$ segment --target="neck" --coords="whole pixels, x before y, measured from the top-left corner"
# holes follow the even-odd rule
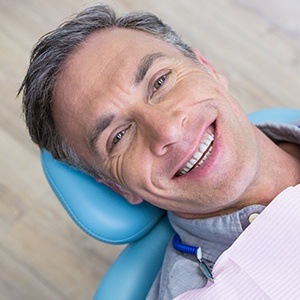
[[[258,175],[249,189],[245,194],[241,203],[267,205],[280,193],[288,187],[296,185],[300,183],[300,146],[292,143],[282,143],[276,144],[266,136],[259,130],[257,128],[257,136],[260,153],[260,162]]]

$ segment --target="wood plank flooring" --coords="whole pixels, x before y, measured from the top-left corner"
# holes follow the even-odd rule
[[[55,27],[70,15],[94,2],[81,0],[0,0],[0,139],[1,143],[0,152],[0,299],[42,299],[90,299],[103,275],[122,248],[103,244],[92,239],[78,229],[69,218],[58,202],[47,184],[41,169],[38,150],[29,140],[21,115],[21,100],[16,98],[16,93],[27,68],[30,50],[39,37]],[[157,14],[176,29],[189,44],[203,52],[212,63],[229,79],[231,92],[248,112],[267,107],[289,107],[300,108],[300,2],[296,0],[248,0],[153,0],[149,1],[127,0],[107,1],[121,13],[130,10],[148,10]]]

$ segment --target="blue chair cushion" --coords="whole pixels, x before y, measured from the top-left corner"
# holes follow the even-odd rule
[[[94,238],[112,244],[124,244],[133,242],[139,239],[145,235],[165,216],[166,212],[146,202],[136,205],[131,205],[122,197],[103,184],[99,183],[91,177],[65,164],[54,159],[48,151],[44,150],[41,154],[42,165],[47,179],[52,189],[68,213],[74,221],[81,229]]]

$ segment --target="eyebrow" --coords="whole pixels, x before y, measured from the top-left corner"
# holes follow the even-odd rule
[[[100,136],[103,132],[112,122],[115,119],[116,115],[114,114],[110,114],[106,115],[97,121],[95,125],[93,126],[88,135],[88,142],[89,146],[94,153],[97,153],[96,149],[96,143]]]
[[[97,154],[96,148],[96,144],[99,138],[105,129],[107,129],[114,119],[115,119],[116,115],[114,114],[109,114],[100,118],[92,128],[89,133],[88,136],[88,144],[90,148],[93,152]],[[163,53],[159,52],[156,53],[148,54],[143,57],[134,74],[134,85],[136,86],[140,84],[155,61],[166,56]]]
[[[138,67],[134,77],[134,83],[136,86],[140,84],[143,80],[150,68],[156,60],[157,60],[166,56],[163,54],[164,53],[159,52],[155,53],[149,54],[143,57],[139,66]]]

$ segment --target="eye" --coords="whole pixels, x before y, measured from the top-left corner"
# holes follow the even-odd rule
[[[161,76],[154,82],[153,87],[153,91],[155,92],[163,85],[167,78],[167,75],[169,74],[165,74]]]
[[[113,136],[109,145],[109,151],[112,151],[117,145],[124,137],[127,132],[131,126],[132,124],[129,125],[129,126],[122,130],[118,132],[117,133],[117,134]]]
[[[117,133],[113,139],[112,142],[112,147],[113,147],[122,139],[125,134],[127,129],[123,130]]]

